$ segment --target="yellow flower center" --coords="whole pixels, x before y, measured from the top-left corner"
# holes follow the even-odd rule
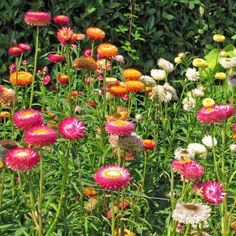
[[[105,170],[104,172],[104,176],[108,178],[117,178],[122,177],[122,172],[120,170],[116,170],[110,169],[112,170]]]
[[[48,130],[43,128],[41,128],[34,130],[33,133],[36,134],[48,134],[49,131]]]
[[[215,105],[215,101],[213,99],[209,98],[205,98],[202,102],[203,106],[207,108],[210,107],[211,107]]]
[[[127,125],[127,122],[126,121],[118,120],[116,121],[114,121],[114,125],[119,126],[123,126]]]
[[[27,118],[33,115],[34,113],[31,111],[26,111],[22,113],[21,116]]]
[[[16,154],[16,157],[20,158],[24,158],[28,156],[28,152],[26,151],[20,150],[22,151],[18,151]]]

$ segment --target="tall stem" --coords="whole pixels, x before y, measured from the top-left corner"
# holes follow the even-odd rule
[[[220,181],[220,179],[218,169],[218,164],[216,158],[215,148],[214,137],[214,124],[212,124],[211,127],[212,144],[213,148],[212,146],[212,151],[214,162],[214,167],[216,175],[218,180]]]
[[[0,210],[2,208],[3,198],[3,193],[4,189],[5,177],[6,169],[7,168],[3,167],[1,180],[0,193]]]
[[[114,202],[114,194],[112,191],[111,196],[112,210],[112,225],[111,226],[112,236],[115,236],[115,217]]]
[[[31,89],[30,99],[29,108],[33,107],[32,106],[33,99],[34,93],[34,87],[35,79],[37,68],[37,61],[38,55],[39,39],[39,26],[37,26],[36,29],[35,47],[34,63],[34,67],[32,80]]]
[[[40,235],[43,235],[42,228],[42,204],[43,188],[43,163],[42,158],[41,156],[40,162],[40,166],[39,183],[39,188],[38,205],[38,211],[39,227],[39,231]]]
[[[144,188],[146,174],[147,160],[147,153],[148,152],[144,151],[144,166],[142,180],[142,191]]]

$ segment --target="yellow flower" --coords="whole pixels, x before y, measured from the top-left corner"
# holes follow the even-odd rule
[[[205,98],[202,102],[202,103],[204,107],[211,107],[215,105],[215,101],[211,98]]]
[[[224,42],[225,40],[225,36],[220,34],[217,34],[213,35],[213,40],[216,42]]]
[[[220,57],[227,57],[228,55],[229,54],[225,51],[223,49],[220,53]]]
[[[181,64],[182,62],[182,58],[180,58],[179,56],[174,58],[174,62],[177,64]]]
[[[4,164],[1,160],[0,162],[0,168],[3,168],[4,166]]]
[[[186,54],[183,52],[182,52],[178,54],[178,57],[182,59],[185,58]]]
[[[207,68],[208,67],[208,63],[203,59],[200,58],[196,58],[194,59],[192,65],[193,63],[193,66],[201,68]]]
[[[226,79],[226,74],[223,72],[219,72],[215,74],[215,79],[222,80]]]

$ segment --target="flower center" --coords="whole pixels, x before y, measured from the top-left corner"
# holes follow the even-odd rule
[[[23,151],[19,151],[16,153],[16,157],[19,158],[24,158],[28,156],[28,152],[26,151],[25,151],[21,150]]]
[[[114,125],[119,126],[123,126],[127,125],[127,122],[126,121],[116,120],[118,121],[114,121]]]
[[[25,112],[21,114],[21,116],[27,118],[33,115],[34,113],[31,111],[25,111]]]
[[[43,128],[39,128],[39,129],[34,130],[33,133],[36,134],[48,134],[48,130]]]
[[[119,170],[108,170],[104,171],[104,173],[105,177],[110,178],[117,178],[122,177],[122,172]]]
[[[189,210],[195,211],[198,210],[198,206],[194,204],[184,204],[184,207]]]

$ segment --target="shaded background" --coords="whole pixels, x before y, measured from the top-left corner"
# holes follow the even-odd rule
[[[147,73],[152,68],[156,66],[156,61],[160,56],[172,61],[176,54],[182,51],[188,51],[196,55],[200,55],[204,53],[203,48],[210,49],[212,41],[212,35],[215,33],[222,33],[232,42],[231,37],[236,34],[236,1],[232,0],[227,1],[219,0],[134,0],[111,0],[53,0],[44,1],[14,0],[0,0],[0,56],[1,62],[0,75],[6,75],[8,68],[8,64],[13,62],[13,58],[10,58],[7,54],[7,49],[13,41],[18,41],[27,42],[33,47],[33,27],[24,25],[23,14],[29,10],[35,10],[50,11],[53,16],[57,14],[64,14],[69,16],[71,20],[71,25],[76,32],[84,32],[86,28],[91,25],[100,27],[106,31],[107,36],[107,40],[111,41],[119,47],[120,51],[126,58],[126,66],[132,66],[138,68]],[[45,52],[52,50],[53,44],[58,44],[55,35],[56,26],[52,25],[41,30],[45,31],[41,35],[41,46]]]

